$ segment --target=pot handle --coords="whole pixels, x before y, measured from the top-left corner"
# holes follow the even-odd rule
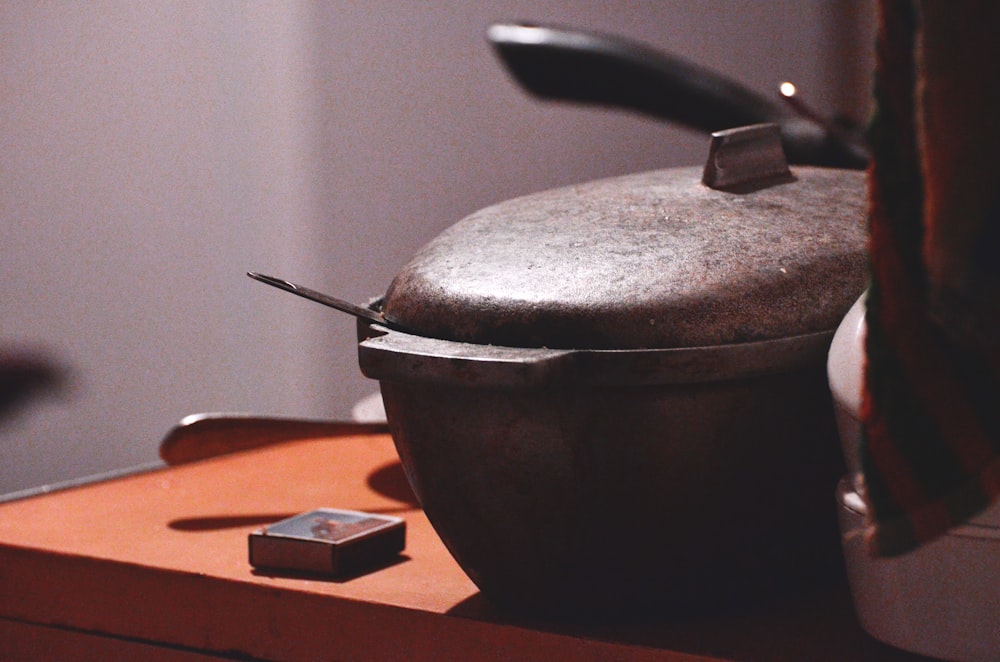
[[[539,386],[555,381],[562,370],[559,360],[575,351],[540,348],[519,348],[463,343],[403,333],[374,324],[368,326],[367,333],[360,334],[363,338],[359,343],[359,364],[363,375],[373,379],[395,381],[409,381],[414,379],[436,383],[479,384],[503,387]]]
[[[712,133],[709,155],[703,173],[702,183],[711,188],[721,190],[751,190],[794,180],[782,149],[780,127],[775,124],[759,124]]]
[[[785,108],[742,85],[707,69],[632,41],[608,35],[528,24],[494,24],[487,30],[487,39],[510,72],[525,89],[541,98],[573,101],[626,108],[709,132],[745,125],[776,121],[791,115]]]
[[[741,126],[773,122],[781,125],[785,149],[794,164],[864,169],[869,158],[860,132],[817,122],[716,72],[633,41],[615,36],[540,25],[511,23],[491,25],[487,31],[487,40],[508,71],[525,90],[542,99],[574,102],[627,109],[709,133]]]

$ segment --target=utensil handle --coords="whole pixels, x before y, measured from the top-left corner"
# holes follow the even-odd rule
[[[791,114],[782,106],[727,78],[677,57],[662,53],[632,41],[612,36],[532,25],[496,24],[488,28],[487,39],[516,80],[531,93],[546,99],[563,100],[627,108],[708,132],[746,125],[777,121]]]
[[[235,452],[257,448],[294,440],[324,437],[334,437],[382,433],[389,431],[387,424],[315,420],[257,416],[253,415],[205,413],[186,416],[160,441],[159,456],[169,465],[183,464]]]
[[[487,40],[517,82],[529,92],[541,98],[628,109],[710,133],[754,124],[776,123],[781,126],[784,146],[790,162],[798,164],[864,169],[869,158],[860,132],[845,129],[830,133],[827,126],[801,116],[790,108],[716,72],[621,37],[551,27],[517,24],[495,24],[487,30]]]

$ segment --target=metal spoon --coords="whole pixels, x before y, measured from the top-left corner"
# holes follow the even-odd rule
[[[290,282],[285,280],[253,272],[247,272],[248,277],[321,304],[331,307],[359,318],[379,324],[398,331],[413,333],[405,328],[385,318],[381,313],[316,291]]]

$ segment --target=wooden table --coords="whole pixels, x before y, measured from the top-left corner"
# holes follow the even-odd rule
[[[553,660],[921,660],[887,647],[866,636],[856,623],[843,580],[777,604],[759,604],[740,612],[705,617],[590,626],[526,621],[497,613],[455,563],[412,498],[388,435],[366,435],[294,442],[0,504],[0,659],[92,659],[199,660],[220,658],[302,660],[331,659],[418,660],[474,659]],[[394,514],[407,522],[407,549],[397,561],[371,572],[342,581],[304,574],[257,572],[247,562],[247,534],[259,527],[318,506]]]

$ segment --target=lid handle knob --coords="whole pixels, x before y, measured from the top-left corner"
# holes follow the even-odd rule
[[[703,173],[702,183],[713,189],[726,190],[749,188],[755,189],[791,180],[792,176],[782,147],[780,126],[769,123],[735,128],[712,133],[709,154]]]

